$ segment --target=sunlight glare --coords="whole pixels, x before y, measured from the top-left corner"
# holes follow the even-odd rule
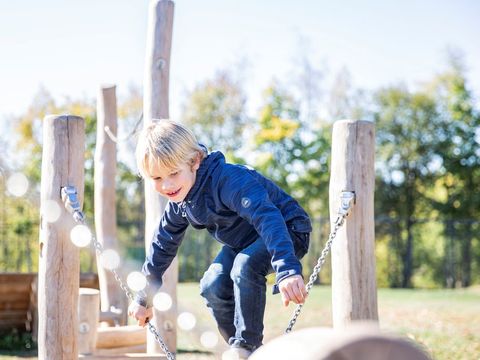
[[[196,319],[194,315],[192,313],[188,312],[183,312],[178,316],[177,321],[177,323],[179,327],[183,330],[187,331],[191,330],[195,327],[196,323]]]
[[[61,214],[61,208],[59,204],[55,201],[53,200],[47,200],[42,204],[42,208],[41,213],[42,213],[42,217],[46,222],[50,223],[54,223],[60,218]]]
[[[147,281],[145,275],[140,272],[134,271],[129,274],[127,278],[127,283],[130,288],[134,291],[141,291],[146,288]]]
[[[108,270],[113,270],[119,267],[120,263],[120,257],[118,253],[115,250],[111,249],[105,249],[100,256],[100,262],[103,267]]]
[[[25,195],[27,191],[29,186],[29,182],[26,176],[22,173],[14,173],[8,178],[7,183],[7,188],[8,192],[14,196],[19,197],[23,196]]]
[[[76,247],[85,247],[90,243],[92,236],[90,229],[85,225],[81,224],[73,227],[70,234],[71,240]]]
[[[200,340],[201,344],[205,347],[208,348],[212,348],[216,346],[218,342],[218,336],[215,332],[211,331],[207,331],[203,333],[202,334]]]
[[[166,311],[170,309],[173,303],[172,299],[169,294],[168,294],[164,292],[159,292],[154,296],[153,301],[153,305],[157,310],[162,311]]]

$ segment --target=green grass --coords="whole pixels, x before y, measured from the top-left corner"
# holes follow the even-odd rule
[[[409,338],[415,341],[429,353],[434,359],[443,360],[480,360],[480,288],[456,290],[422,290],[400,289],[378,289],[378,305],[381,330]],[[306,304],[303,308],[294,329],[316,326],[332,326],[331,301],[331,291],[329,287],[317,286],[312,289]],[[283,334],[294,311],[294,307],[283,308],[278,294],[274,296],[269,293],[267,299],[267,307],[265,317],[265,343],[273,338]],[[180,304],[196,314],[203,327],[216,327],[204,305],[203,299],[198,295],[198,284],[181,284],[178,290],[178,295]],[[186,349],[196,346],[190,341],[192,334],[186,336],[180,332],[179,337],[179,347]]]
[[[435,360],[480,360],[480,288],[471,288],[464,290],[420,290],[398,289],[379,289],[378,294],[380,325],[383,330],[413,339],[428,351]],[[179,331],[178,336],[179,359],[203,359],[214,358],[204,353],[207,349],[203,348],[199,340],[200,334],[206,330],[216,330],[215,324],[199,294],[198,284],[179,284],[178,291],[179,310],[193,312],[197,317],[197,326],[191,332]],[[331,292],[329,287],[315,286],[312,291],[294,329],[315,326],[332,326],[331,305]],[[282,307],[279,295],[272,296],[269,289],[265,319],[265,342],[284,333],[294,310],[294,306]],[[5,356],[0,350],[0,360],[28,359],[24,357]]]

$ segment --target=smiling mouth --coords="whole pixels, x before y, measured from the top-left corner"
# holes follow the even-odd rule
[[[181,188],[173,192],[167,193],[167,196],[172,197],[176,196],[176,195],[180,192]]]

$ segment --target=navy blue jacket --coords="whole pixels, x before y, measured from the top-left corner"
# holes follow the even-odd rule
[[[156,288],[162,285],[162,276],[176,255],[187,228],[190,225],[197,229],[206,229],[218,242],[235,249],[243,249],[260,237],[265,241],[266,246],[272,257],[271,263],[276,275],[277,284],[283,279],[292,275],[301,274],[301,265],[295,254],[293,245],[288,229],[298,232],[310,233],[312,229],[309,217],[296,201],[270,180],[255,171],[244,166],[226,163],[222,152],[211,152],[201,163],[196,175],[196,181],[182,203],[168,202],[157,232],[152,242],[149,254],[143,266],[143,271],[150,285]],[[138,301],[144,305],[149,301]],[[151,288],[149,292],[157,290]]]

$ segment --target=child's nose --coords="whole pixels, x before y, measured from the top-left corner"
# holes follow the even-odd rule
[[[162,190],[167,191],[172,189],[174,184],[173,183],[173,182],[168,180],[164,180],[162,183]]]

